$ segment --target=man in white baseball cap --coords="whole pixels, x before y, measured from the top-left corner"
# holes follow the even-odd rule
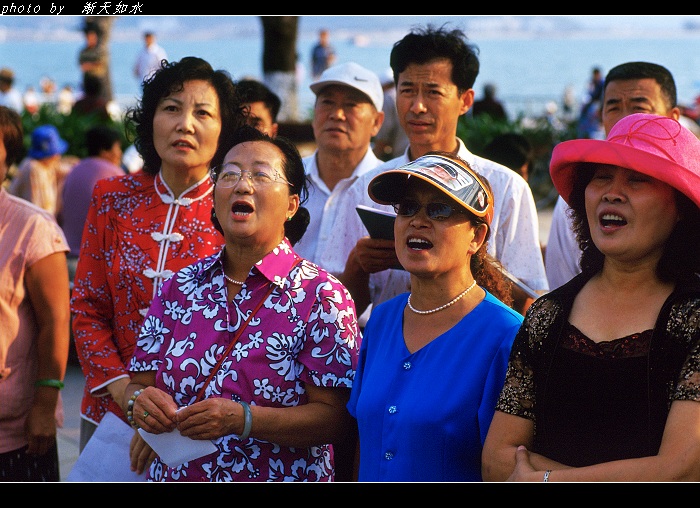
[[[378,76],[373,72],[354,62],[348,62],[330,67],[323,72],[319,79],[310,85],[310,89],[318,96],[321,91],[328,86],[333,85],[347,86],[358,90],[366,95],[370,100],[378,111],[381,111],[383,106],[383,91],[381,83]]]
[[[310,214],[310,223],[305,234],[294,247],[298,254],[316,263],[332,235],[340,233],[331,229],[336,217],[338,197],[361,175],[378,166],[382,161],[374,155],[370,142],[379,130],[384,120],[383,105],[383,89],[377,74],[354,62],[347,62],[328,67],[310,87],[316,96],[312,125],[317,148],[315,152],[303,159],[310,183],[308,200],[305,205]],[[343,272],[345,260],[339,258],[326,263],[322,266],[333,273]]]
[[[363,174],[378,166],[382,161],[375,156],[371,146],[371,139],[378,133],[384,120],[383,105],[383,89],[378,75],[353,61],[328,67],[310,87],[316,96],[312,125],[317,148],[313,154],[303,159],[309,182],[309,196],[305,206],[310,214],[310,221],[304,236],[295,246],[295,251],[301,256],[317,263],[332,237],[342,232],[333,229],[341,195]],[[342,443],[334,443],[337,481],[351,481],[355,447],[355,435],[349,435]],[[345,255],[330,256],[325,251],[323,268],[335,274],[343,272],[346,259]]]

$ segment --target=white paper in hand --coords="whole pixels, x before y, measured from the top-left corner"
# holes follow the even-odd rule
[[[214,443],[210,440],[195,440],[181,435],[178,429],[168,433],[153,434],[140,429],[138,431],[143,438],[159,456],[162,461],[170,467],[173,468],[191,460],[216,452],[218,449]]]
[[[66,480],[68,482],[132,482],[145,481],[148,468],[140,475],[130,469],[130,460],[129,449],[131,440],[134,435],[133,429],[112,412],[107,412],[78,458]]]

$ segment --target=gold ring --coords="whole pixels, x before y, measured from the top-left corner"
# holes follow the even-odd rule
[[[144,411],[143,417],[144,421],[149,415],[149,412],[148,411]]]

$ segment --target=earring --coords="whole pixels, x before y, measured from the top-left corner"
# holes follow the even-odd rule
[[[292,220],[292,216],[288,216],[290,217],[287,217],[286,221],[287,219],[287,223],[288,222]]]

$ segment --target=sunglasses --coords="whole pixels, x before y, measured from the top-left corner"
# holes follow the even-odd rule
[[[442,221],[447,219],[455,213],[460,213],[464,215],[465,211],[444,203],[433,202],[425,205],[426,215],[432,220],[438,221]],[[414,200],[403,200],[400,202],[392,204],[395,211],[398,215],[405,217],[412,217],[418,213],[423,207],[424,205]]]

